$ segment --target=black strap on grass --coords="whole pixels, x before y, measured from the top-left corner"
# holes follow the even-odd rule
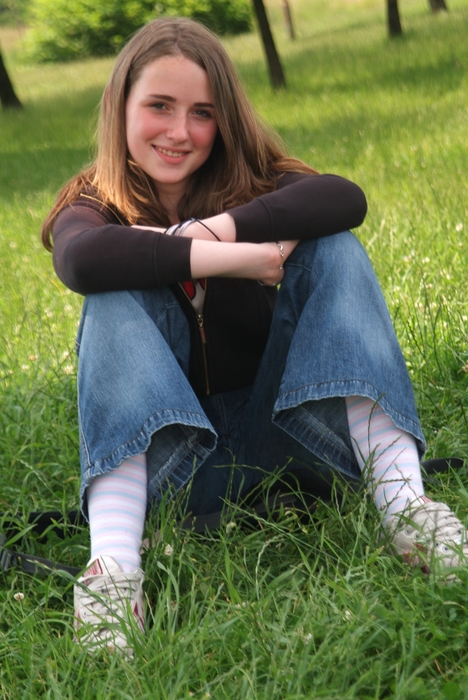
[[[73,576],[77,576],[82,569],[51,561],[38,556],[16,551],[5,546],[9,540],[17,538],[22,529],[17,523],[23,519],[19,516],[15,519],[4,519],[0,536],[0,571],[7,571],[13,567],[17,567],[30,574],[48,575],[52,571],[64,571]],[[52,532],[63,540],[76,533],[78,529],[86,525],[86,521],[78,510],[68,512],[65,517],[60,511],[34,512],[29,514],[27,521],[28,525],[27,532],[32,532],[39,535],[39,541],[46,541],[48,533]]]
[[[302,512],[310,513],[314,511],[319,499],[327,498],[327,488],[330,494],[330,484],[318,482],[311,471],[305,469],[284,474],[277,488],[273,488],[267,498],[260,500],[253,498],[251,506],[243,510],[243,520],[247,523],[255,524],[259,517],[268,517],[284,509],[295,509]],[[17,522],[22,520],[18,515],[17,519],[3,520],[3,530],[0,534],[0,572],[16,568],[33,575],[48,575],[54,572],[65,572],[75,578],[80,574],[81,568],[73,567],[36,556],[14,551],[5,545],[22,532]],[[37,534],[42,541],[46,540],[48,533],[53,532],[62,539],[69,537],[87,524],[80,511],[70,511],[65,515],[58,511],[32,512],[28,517],[28,531]],[[453,457],[428,460],[421,463],[423,480],[428,482],[435,481],[434,475],[446,472],[450,469],[460,471],[465,467],[462,459]],[[199,533],[219,528],[225,520],[226,512],[221,511],[206,515],[187,518],[179,523],[180,527]]]

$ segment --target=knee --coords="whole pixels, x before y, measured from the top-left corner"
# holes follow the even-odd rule
[[[291,267],[301,267],[310,272],[314,278],[325,276],[336,279],[337,283],[341,280],[347,278],[357,280],[362,276],[366,277],[374,275],[370,261],[364,248],[358,239],[349,230],[333,235],[312,240],[301,242],[287,261]]]
[[[314,269],[320,273],[332,277],[338,285],[340,280],[349,280],[353,286],[359,286],[361,280],[375,281],[375,275],[367,253],[361,243],[350,231],[347,231],[324,238],[319,239],[314,260]]]
[[[303,263],[308,260],[313,260],[323,258],[328,261],[335,263],[341,260],[347,260],[351,265],[354,260],[368,262],[367,254],[361,243],[351,231],[344,231],[339,233],[315,239],[301,241],[289,258],[287,262],[296,263]]]
[[[354,234],[350,231],[345,231],[340,233],[318,239],[317,253],[323,255],[328,259],[336,261],[344,260],[349,264],[353,264],[353,262],[360,262],[364,261],[368,264],[368,256],[363,246]]]

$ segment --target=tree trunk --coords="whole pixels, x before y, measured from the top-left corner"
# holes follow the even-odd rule
[[[0,50],[0,100],[4,108],[10,107],[11,108],[22,108],[22,105],[15,93],[10,79],[3,61],[2,55]]]
[[[429,5],[432,13],[436,13],[440,11],[448,11],[448,8],[446,3],[445,0],[429,0]]]
[[[275,89],[286,86],[285,78],[279,57],[275,45],[268,20],[263,0],[253,0],[254,9],[260,30],[268,64],[271,83]]]
[[[390,37],[398,36],[402,34],[402,29],[399,12],[398,4],[398,0],[387,0],[387,10],[388,28]]]
[[[292,17],[288,0],[282,0],[281,4],[282,6],[284,24],[287,35],[289,39],[294,40],[295,38],[294,25],[293,27]],[[432,0],[430,1],[436,1]]]

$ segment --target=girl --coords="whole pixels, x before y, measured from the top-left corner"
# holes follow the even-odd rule
[[[444,504],[432,503],[424,495],[418,459],[425,447],[407,371],[380,290],[366,254],[349,229],[361,225],[366,213],[366,199],[358,186],[335,175],[319,175],[307,165],[287,156],[282,145],[256,118],[222,45],[210,31],[188,19],[157,19],[137,33],[119,55],[102,100],[97,160],[65,186],[43,227],[43,243],[52,250],[56,272],[65,285],[85,298],[77,341],[83,511],[90,521],[91,557],[87,568],[75,587],[76,636],[91,649],[104,645],[130,655],[135,622],[143,632],[144,620],[140,550],[145,513],[167,493],[175,494],[186,488],[186,508],[193,516],[219,510],[225,498],[236,499],[277,468],[306,465],[319,475],[333,470],[355,480],[363,470],[393,550],[419,562],[455,565],[468,550],[463,526]]]

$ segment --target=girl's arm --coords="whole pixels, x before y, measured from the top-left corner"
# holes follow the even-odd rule
[[[282,280],[280,249],[276,243],[260,245],[249,243],[220,243],[215,240],[206,241],[166,235],[160,229],[136,228],[115,223],[115,217],[98,203],[79,201],[64,209],[58,216],[53,229],[54,244],[53,257],[56,273],[65,285],[76,292],[82,294],[129,289],[149,289],[205,276],[220,276],[258,279],[267,284],[274,284]]]
[[[282,272],[275,278],[279,248],[274,244],[265,247],[252,244],[283,241],[285,260],[296,244],[296,240],[327,235],[360,225],[366,213],[366,201],[361,189],[349,181],[333,175],[312,176],[295,173],[288,173],[279,178],[276,191],[258,197],[247,204],[204,221],[222,241],[222,246],[202,225],[195,223],[187,228],[183,237],[165,236],[160,229],[140,230],[123,225],[105,205],[91,199],[80,200],[68,206],[58,215],[53,228],[55,271],[67,287],[81,294],[126,289],[146,289],[182,281],[195,277],[219,275],[257,279],[269,284],[281,280]],[[197,242],[211,246],[204,249],[196,245],[192,256],[191,246]],[[247,254],[253,256],[251,261],[238,257]],[[251,244],[248,248],[237,248],[240,243]]]
[[[204,219],[201,223],[195,222],[185,229],[183,237],[213,242],[217,238],[224,242],[243,242],[262,243],[274,241],[289,242],[285,247],[285,260],[301,239],[310,239],[333,234],[359,226],[364,219],[367,211],[367,203],[363,191],[354,183],[344,178],[334,175],[307,175],[300,173],[287,173],[278,179],[277,190],[258,197],[246,204],[216,216]]]
[[[267,285],[275,285],[281,282],[284,274],[283,263],[297,243],[289,242],[281,246],[276,243],[253,244],[249,243],[234,243],[216,242],[194,239],[191,247],[190,262],[192,278],[197,279],[207,277],[227,277],[258,280]]]
[[[361,188],[347,179],[334,175],[307,175],[300,173],[287,173],[279,178],[276,190],[256,198],[247,204],[231,209],[219,215],[202,220],[223,242],[252,242],[259,243],[280,240],[310,239],[333,234],[346,230],[358,227],[363,221],[367,212],[367,201]],[[213,236],[201,223],[193,223],[184,231],[184,236],[204,240],[214,240]]]

